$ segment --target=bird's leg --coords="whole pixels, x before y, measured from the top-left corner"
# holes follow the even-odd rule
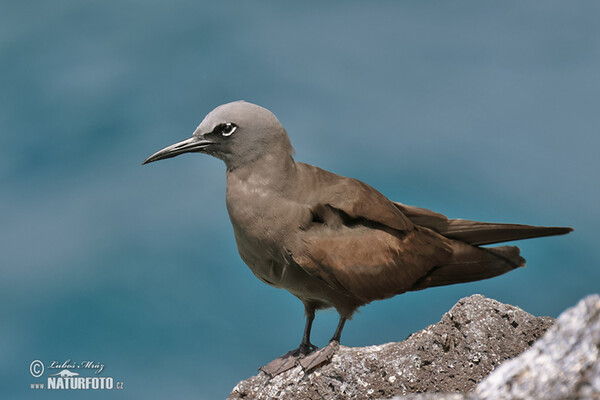
[[[301,343],[299,347],[281,356],[259,369],[272,377],[276,376],[296,366],[299,359],[301,359],[318,348],[310,343],[310,336],[312,325],[315,315],[315,311],[313,307],[307,306],[305,304],[306,323]]]
[[[315,312],[312,307],[306,307],[306,323],[302,341],[298,349],[291,351],[262,367],[260,369],[272,377],[282,373],[294,367],[299,364],[306,372],[310,371],[319,366],[330,361],[338,348],[342,330],[346,321],[345,317],[341,316],[336,330],[328,346],[320,349],[310,343],[310,335]]]
[[[299,363],[303,368],[307,372],[321,365],[330,361],[338,348],[342,330],[346,321],[345,317],[341,316],[336,330],[328,345],[327,346],[316,351],[299,360]]]
[[[347,319],[345,317],[341,316],[340,315],[340,319],[338,325],[334,334],[329,343],[334,342],[340,343],[341,334]]]
[[[317,347],[310,343],[310,336],[312,325],[315,315],[314,309],[309,309],[307,306],[306,311],[306,323],[302,340],[300,345],[297,351],[299,355],[305,355],[317,349]]]

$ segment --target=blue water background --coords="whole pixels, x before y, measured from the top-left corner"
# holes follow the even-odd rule
[[[436,321],[460,298],[477,292],[537,314],[555,316],[587,294],[599,291],[600,277],[597,230],[600,225],[600,2],[508,1],[251,2],[247,1],[5,1],[0,2],[0,356],[0,397],[4,399],[111,398],[141,399],[223,399],[238,381],[253,375],[258,367],[298,345],[304,323],[301,303],[287,292],[271,288],[256,279],[239,258],[225,207],[225,171],[221,161],[200,155],[188,155],[143,167],[139,164],[151,153],[190,135],[207,112],[221,103],[242,99],[270,108],[285,126],[296,149],[296,159],[366,181],[392,199],[468,219],[575,227],[570,236],[520,242],[528,267],[491,280],[412,293],[366,306],[346,327],[342,339],[344,345],[361,346],[400,340]],[[95,360],[106,365],[102,375],[125,381],[123,392],[32,391],[29,364],[33,361]],[[338,321],[334,311],[319,313],[314,326],[314,343],[325,345]]]

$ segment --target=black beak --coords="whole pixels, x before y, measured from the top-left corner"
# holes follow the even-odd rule
[[[184,153],[197,152],[202,152],[202,150],[212,144],[212,142],[196,136],[190,138],[169,146],[155,153],[146,159],[142,164],[143,165],[160,160],[174,157]]]

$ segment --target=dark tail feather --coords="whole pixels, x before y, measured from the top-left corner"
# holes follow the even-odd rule
[[[410,206],[395,202],[395,206],[411,220],[415,224],[429,228],[449,238],[459,240],[474,245],[484,245],[531,238],[566,234],[572,231],[572,228],[564,227],[542,227],[514,224],[491,223],[458,219],[449,219],[443,215],[424,208]]]
[[[451,219],[443,231],[439,233],[449,238],[463,241],[473,245],[484,245],[516,240],[548,236],[561,235],[571,232],[574,229],[567,227],[543,227],[514,224],[510,224],[490,223],[457,219]]]
[[[432,269],[427,275],[422,278],[410,289],[411,291],[424,289],[430,287],[441,286],[476,281],[491,278],[503,274],[519,267],[525,266],[525,259],[521,258],[519,248],[514,246],[504,246],[492,248],[483,248],[475,247],[458,241],[453,243],[453,247],[454,257],[450,263]]]

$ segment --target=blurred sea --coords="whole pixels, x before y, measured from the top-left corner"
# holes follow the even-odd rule
[[[285,126],[296,149],[296,159],[366,181],[392,199],[458,217],[488,221],[571,226],[576,230],[568,236],[519,242],[529,267],[492,280],[410,293],[366,306],[345,328],[342,343],[355,347],[398,340],[436,321],[460,298],[477,292],[537,314],[554,316],[588,293],[599,292],[600,266],[598,253],[600,145],[600,2],[588,0],[567,5],[558,1],[450,2],[436,1],[316,2],[297,3],[230,1],[4,1],[0,3],[0,319],[0,399],[112,398],[135,399],[224,399],[237,382],[254,374],[257,368],[298,345],[304,324],[302,303],[286,292],[269,287],[255,278],[239,258],[224,203],[225,169],[220,161],[196,154],[141,167],[149,154],[190,135],[206,113],[219,104],[243,98],[271,109]],[[124,382],[124,390],[55,391],[31,389],[30,363],[37,359],[45,363],[90,360],[105,364],[102,374]],[[313,342],[325,345],[338,322],[334,311],[317,314]]]

